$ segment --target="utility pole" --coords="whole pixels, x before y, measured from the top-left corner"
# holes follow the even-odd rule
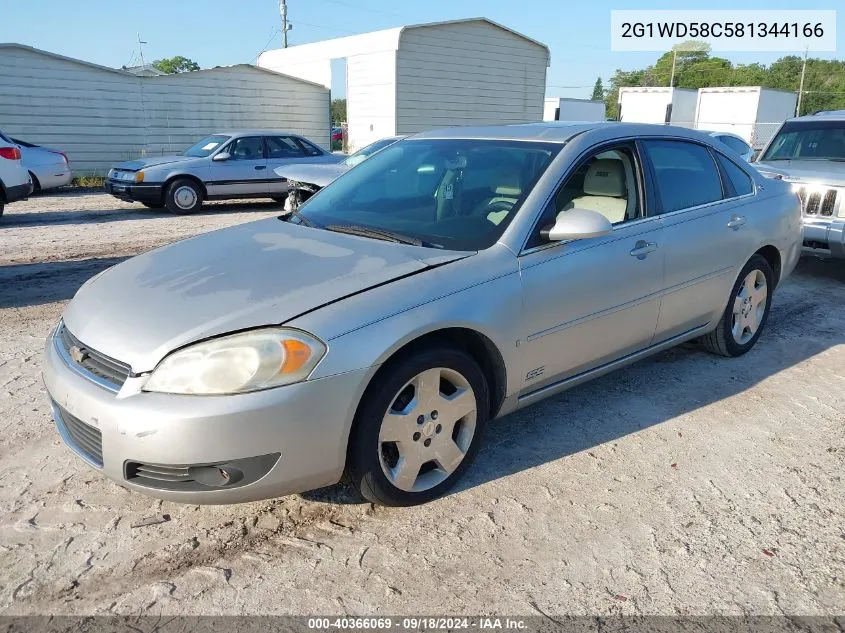
[[[806,47],[804,56],[802,66],[799,89],[796,110],[796,116],[800,116],[801,107],[806,68],[808,52],[808,47]]]
[[[282,44],[283,48],[288,48],[288,31],[292,30],[293,25],[288,22],[287,17],[287,11],[286,0],[279,0],[279,7],[282,24]]]
[[[671,72],[670,83],[670,87],[674,87],[674,78],[676,65],[677,51],[673,49],[673,59]]]

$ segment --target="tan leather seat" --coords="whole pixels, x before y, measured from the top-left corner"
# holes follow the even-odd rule
[[[621,160],[615,159],[597,159],[588,167],[583,186],[584,194],[572,200],[564,209],[578,208],[592,210],[602,214],[612,223],[623,222],[626,218],[626,212],[628,204],[625,170]]]

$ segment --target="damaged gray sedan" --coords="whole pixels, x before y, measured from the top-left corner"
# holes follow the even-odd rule
[[[605,123],[552,124],[431,131],[393,144],[339,178],[296,212],[201,235],[130,259],[92,278],[81,287],[47,341],[43,374],[59,435],[85,462],[125,487],[162,498],[189,503],[230,503],[262,499],[333,484],[345,475],[365,498],[380,504],[407,505],[430,501],[453,487],[474,460],[488,422],[614,369],[695,337],[722,356],[738,356],[751,350],[764,330],[773,293],[795,266],[801,249],[800,201],[786,183],[766,179],[701,132],[664,126]]]

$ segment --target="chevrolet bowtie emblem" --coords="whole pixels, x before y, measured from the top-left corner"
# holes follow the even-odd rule
[[[69,348],[69,353],[74,362],[81,363],[87,356],[87,352],[77,346],[73,346]]]

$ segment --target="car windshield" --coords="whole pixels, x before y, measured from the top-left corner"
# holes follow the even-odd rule
[[[362,162],[378,151],[396,142],[399,139],[393,138],[385,138],[364,147],[351,155],[349,157],[342,161],[342,164],[349,167],[353,167]]]
[[[805,120],[803,121],[789,121],[784,124],[760,160],[764,161],[779,160],[832,160],[845,161],[845,121]]]
[[[496,140],[440,139],[403,140],[386,148],[344,175],[304,204],[299,212],[304,223],[339,230],[389,234],[432,246],[457,250],[475,251],[487,248],[498,240],[539,178],[561,148],[561,144]]]
[[[195,144],[183,152],[183,156],[196,157],[207,157],[230,138],[230,137],[223,135],[213,135],[205,138]]]

